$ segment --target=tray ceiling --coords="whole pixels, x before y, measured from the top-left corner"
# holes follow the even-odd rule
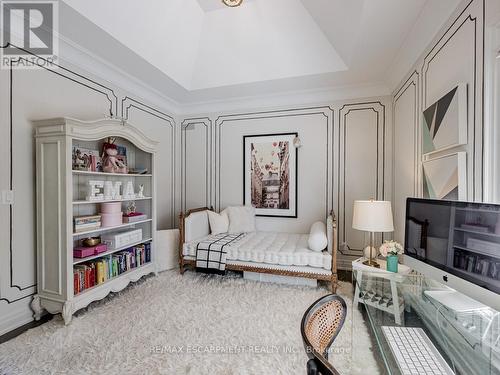
[[[163,74],[183,91],[183,96],[195,100],[213,97],[235,96],[236,88],[241,88],[237,95],[251,95],[278,90],[306,90],[336,86],[378,84],[383,81],[398,52],[419,18],[424,7],[435,7],[437,16],[432,21],[436,30],[455,8],[459,0],[349,0],[244,0],[242,6],[235,8],[225,7],[220,0],[151,0],[147,1],[127,0],[64,0],[70,7],[153,67],[153,72]],[[141,72],[134,72],[132,67],[130,73],[140,78]],[[60,30],[64,34],[64,21]],[[74,34],[74,38],[85,38]]]

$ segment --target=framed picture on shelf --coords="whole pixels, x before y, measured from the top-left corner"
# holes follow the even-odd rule
[[[72,153],[72,170],[84,171],[101,172],[102,168],[101,158],[99,152],[100,151],[85,148],[77,146],[73,146]]]
[[[280,134],[248,135],[243,137],[244,157],[244,184],[244,195],[243,204],[255,206],[257,216],[267,216],[297,218],[297,172],[298,152],[294,145],[294,141],[299,133],[282,133]]]
[[[467,166],[466,159],[466,152],[460,152],[449,155],[424,160],[423,165],[423,198],[454,200],[467,200],[467,187],[466,170]]]
[[[467,84],[459,84],[433,104],[423,111],[422,140],[423,154],[429,154],[461,145],[467,144]]]

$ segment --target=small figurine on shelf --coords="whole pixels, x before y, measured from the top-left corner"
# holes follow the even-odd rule
[[[144,184],[140,184],[139,187],[139,191],[136,195],[137,198],[144,198]]]
[[[123,161],[118,155],[118,146],[114,143],[115,139],[109,138],[107,142],[103,146],[103,154],[102,159],[103,171],[107,173],[121,173],[125,174],[128,173],[127,166]]]
[[[130,216],[136,213],[136,205],[135,201],[131,201],[127,206],[126,211],[126,215],[129,216]]]

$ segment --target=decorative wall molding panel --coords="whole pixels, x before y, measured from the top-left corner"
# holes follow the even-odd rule
[[[432,47],[423,59],[422,71],[422,111],[461,82],[467,84],[468,90],[468,145],[461,150],[468,153],[467,184],[468,200],[482,200],[483,191],[483,105],[484,39],[484,0],[471,0],[444,33]],[[456,152],[457,148],[449,151]]]
[[[393,121],[394,125],[393,132],[393,175],[395,176],[393,186],[393,206],[395,230],[394,235],[395,240],[402,243],[404,242],[404,223],[407,197],[420,195],[418,182],[420,170],[418,161],[419,159],[420,133],[419,90],[419,73],[415,70],[395,94],[393,101]]]
[[[394,115],[394,208],[401,209],[405,198],[410,195],[422,196],[422,113],[431,104],[458,85],[465,84],[467,88],[467,144],[436,152],[432,157],[441,157],[460,152],[465,152],[467,161],[467,200],[481,201],[483,197],[484,178],[483,173],[483,152],[484,64],[484,22],[485,0],[472,0],[464,3],[463,9],[459,10],[416,63],[414,71],[410,72],[407,80],[403,82],[393,95]],[[402,241],[404,232],[404,215],[395,213],[396,239]],[[409,145],[406,141],[399,143],[403,133],[414,134],[414,145]],[[413,161],[410,155],[401,151],[412,147],[416,152]],[[407,174],[408,168],[413,163],[416,173],[412,176]],[[403,182],[412,179],[413,185]]]
[[[158,147],[157,172],[158,196],[157,200],[158,204],[157,212],[158,218],[158,229],[170,229],[174,227],[176,220],[175,216],[176,208],[176,173],[175,175],[177,161],[176,146],[176,123],[173,117],[136,99],[126,96],[121,101],[121,117],[125,120],[138,127],[148,136],[156,140],[160,140],[160,146]],[[166,124],[168,132],[162,132]]]
[[[212,133],[212,120],[207,117],[201,117],[199,118],[189,118],[182,121],[181,126],[181,206],[183,211],[202,206],[211,207],[212,205],[213,170]],[[203,159],[193,158],[193,155],[201,156]]]
[[[390,104],[385,97],[371,101],[334,103],[329,106],[301,108],[286,108],[277,110],[234,114],[215,114],[186,119],[181,123],[183,158],[187,161],[186,152],[191,156],[197,154],[198,166],[182,163],[183,203],[185,208],[207,205],[207,192],[204,182],[212,171],[212,198],[210,202],[218,211],[232,204],[242,204],[243,198],[243,159],[243,136],[290,132],[297,132],[303,145],[299,150],[298,184],[299,204],[297,219],[257,217],[257,225],[268,230],[283,230],[307,233],[312,222],[322,219],[333,209],[338,217],[339,233],[345,233],[340,240],[340,244],[347,243],[339,257],[339,268],[350,269],[352,260],[359,256],[365,242],[364,233],[351,230],[353,199],[389,198],[392,185],[390,181],[391,171],[387,172],[388,162],[385,154],[390,152],[390,131],[386,125],[388,121],[386,109]],[[206,139],[210,137],[215,156],[210,158],[210,166],[206,166],[207,154]],[[198,185],[194,192],[184,192],[184,187],[194,185]],[[213,137],[208,132],[209,124],[213,125]],[[190,167],[196,171],[190,173]],[[348,192],[344,187],[348,184]],[[190,200],[196,195],[196,200]]]
[[[333,209],[333,187],[334,165],[333,153],[334,135],[334,110],[328,106],[299,108],[225,115],[219,115],[215,120],[215,207],[219,210],[231,204],[243,204],[243,135],[267,134],[289,132],[297,132],[302,142],[302,146],[299,150],[298,164],[298,219],[257,218],[259,224],[271,230],[308,231],[313,221],[323,219]]]
[[[367,244],[364,232],[352,229],[352,211],[354,200],[372,198],[382,200],[386,198],[385,189],[386,180],[385,165],[386,159],[385,155],[386,143],[386,105],[379,101],[360,103],[349,103],[342,106],[339,111],[339,130],[340,134],[337,149],[339,156],[339,177],[337,181],[338,187],[339,245],[341,253],[338,258],[343,267],[349,267],[352,260],[362,255],[362,250]]]

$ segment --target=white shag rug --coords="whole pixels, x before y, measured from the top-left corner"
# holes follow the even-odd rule
[[[0,374],[176,374],[305,374],[307,358],[303,348],[300,330],[301,318],[308,306],[328,292],[324,287],[315,288],[263,283],[248,281],[234,275],[223,277],[202,275],[187,271],[182,277],[177,271],[167,271],[156,277],[150,277],[113,296],[96,303],[74,316],[70,325],[65,326],[59,316],[44,324],[0,345]],[[335,342],[329,359],[342,374],[378,374],[368,330],[359,311],[352,309],[352,285],[340,282],[338,292],[347,302],[348,314],[344,327]]]

